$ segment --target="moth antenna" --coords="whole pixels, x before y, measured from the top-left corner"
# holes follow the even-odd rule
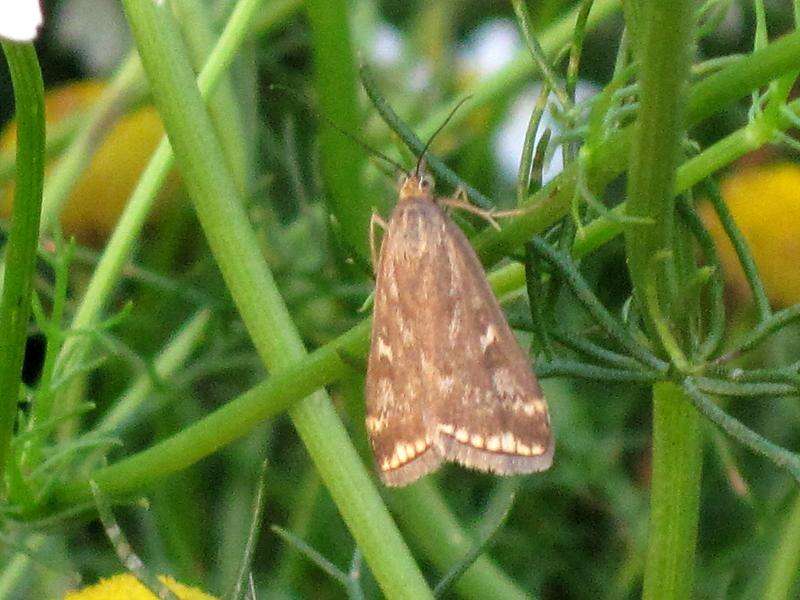
[[[384,161],[401,172],[406,172],[405,167],[369,145],[365,142],[343,128],[313,105],[310,100],[289,87],[279,84],[270,84],[269,89],[283,92],[298,104],[310,112],[317,118],[323,121],[328,125],[372,155]]]
[[[456,104],[447,117],[428,139],[418,159],[415,169],[415,174],[419,176],[421,167],[424,163],[424,158],[434,139],[447,125],[454,116],[457,111],[469,100],[474,96],[472,95],[467,95]]]

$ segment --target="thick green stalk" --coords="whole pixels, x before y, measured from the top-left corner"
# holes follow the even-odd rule
[[[269,368],[280,371],[305,356],[305,349],[261,253],[257,238],[248,220],[230,173],[226,168],[223,153],[195,84],[190,64],[169,10],[149,0],[125,0],[124,6],[151,88],[155,102],[174,150],[184,181],[217,264],[259,355]],[[355,450],[327,394],[321,389],[291,407],[289,413],[300,436],[378,582],[387,596],[401,598],[430,598],[430,591]]]
[[[2,45],[8,64],[13,86],[17,125],[16,182],[10,234],[5,249],[5,265],[0,302],[0,482],[3,481],[16,414],[29,315],[32,279],[35,266],[43,188],[45,131],[44,96],[41,71],[33,44],[19,44],[5,41]]]
[[[678,235],[673,224],[675,179],[685,124],[690,59],[693,46],[693,2],[686,0],[664,3],[657,0],[642,0],[639,5],[636,42],[640,79],[640,109],[633,133],[629,167],[627,214],[652,220],[652,225],[628,225],[625,231],[628,266],[640,306],[649,308],[648,319],[653,336],[657,334],[677,368],[685,363],[679,346],[686,338],[676,301],[684,277],[679,277],[676,260],[681,254],[685,236]],[[691,598],[699,502],[699,485],[701,470],[701,452],[697,413],[680,388],[670,382],[661,382],[653,387],[653,466],[651,490],[649,542],[643,594],[646,599]]]
[[[653,443],[649,538],[645,571],[643,598],[647,600],[683,599],[692,597],[695,546],[699,511],[699,486],[701,467],[701,441],[699,415],[680,387],[670,382],[662,382],[655,385],[653,391]]]
[[[659,299],[668,315],[676,290],[671,287],[675,282],[674,261],[670,259],[654,263],[654,255],[664,251],[672,253],[675,247],[673,190],[681,143],[684,133],[685,106],[687,101],[689,67],[692,44],[692,7],[690,2],[664,4],[644,2],[638,56],[640,63],[640,112],[634,130],[629,171],[627,215],[653,220],[651,225],[630,225],[625,232],[628,265],[641,306],[645,306],[644,292],[651,281],[656,284]]]
[[[358,77],[350,35],[349,2],[345,0],[306,0],[305,5],[311,31],[315,84],[321,110],[326,115],[330,115],[343,130],[354,133],[360,130],[361,118],[359,112]],[[362,149],[333,128],[321,123],[322,130],[319,136],[323,175],[328,205],[344,241],[363,258],[368,258],[367,236],[372,208],[365,198],[362,190],[361,177],[364,155]]]

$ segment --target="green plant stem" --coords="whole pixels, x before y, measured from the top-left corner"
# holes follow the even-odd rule
[[[546,260],[556,267],[568,286],[600,327],[621,346],[625,349],[642,364],[658,370],[666,370],[666,364],[651,354],[649,350],[638,343],[629,330],[622,326],[618,322],[599,301],[586,284],[573,264],[563,256],[556,252],[545,242],[535,236],[529,243],[529,247]]]
[[[176,155],[176,159],[209,245],[240,315],[263,362],[272,370],[281,371],[305,356],[305,349],[261,253],[260,248],[230,174],[225,167],[224,156],[194,82],[191,67],[168,9],[149,0],[126,0],[123,4],[149,81],[155,102]],[[356,452],[327,394],[319,390],[292,406],[289,414],[320,475],[386,596],[402,598],[429,598],[431,593]]]
[[[780,540],[770,562],[769,572],[763,596],[764,600],[787,600],[793,596],[791,592],[797,581],[800,570],[800,494],[797,494],[794,504],[781,531]]]
[[[681,143],[684,132],[684,112],[692,44],[692,9],[689,2],[672,3],[669,7],[646,1],[642,3],[643,26],[646,32],[640,31],[639,49],[640,71],[640,108],[634,129],[629,168],[628,196],[626,214],[652,220],[652,224],[627,227],[625,232],[627,263],[640,304],[646,307],[645,292],[651,281],[656,285],[658,302],[663,304],[669,320],[672,316],[672,303],[676,300],[674,256],[675,247],[673,190]],[[667,252],[667,260],[653,260],[661,252]]]
[[[739,421],[726,413],[715,403],[699,389],[697,382],[691,377],[687,377],[682,383],[688,397],[699,411],[711,421],[733,438],[753,452],[766,458],[778,467],[786,470],[796,481],[800,483],[800,456],[794,453],[774,444]]]
[[[655,372],[649,372],[641,369],[635,370],[618,369],[605,367],[564,359],[554,359],[539,362],[536,369],[538,377],[542,379],[552,377],[568,377],[588,379],[588,380],[621,382],[644,385],[653,383],[659,379],[659,374]]]
[[[725,362],[752,349],[762,342],[769,336],[780,329],[800,318],[800,305],[794,305],[772,314],[767,320],[763,321],[745,335],[743,339],[739,342],[723,356],[716,360],[721,363]]]
[[[743,235],[736,224],[718,189],[714,186],[708,186],[711,187],[709,196],[715,211],[722,225],[736,252],[752,293],[760,322],[766,321],[772,313],[769,301],[752,254]]]
[[[351,21],[349,17],[350,3],[346,0],[306,0],[305,5],[311,32],[315,85],[322,114],[335,116],[336,125],[349,132],[358,132],[361,126],[358,92],[358,77],[350,35]],[[363,194],[361,180],[364,157],[362,150],[338,131],[326,126],[319,135],[322,170],[328,205],[344,240],[361,258],[369,258],[369,251],[366,233],[369,229],[372,207]]]
[[[652,225],[627,226],[625,232],[628,268],[640,306],[648,306],[648,322],[670,353],[676,368],[684,368],[682,356],[686,354],[679,344],[686,343],[687,331],[683,330],[688,321],[677,302],[685,279],[676,260],[681,255],[683,238],[677,234],[673,221],[675,176],[684,129],[690,60],[693,46],[693,3],[689,0],[679,0],[667,4],[654,0],[640,0],[636,37],[640,79],[639,112],[633,131],[628,176],[628,197],[626,214],[652,221]],[[647,600],[691,597],[697,529],[701,467],[699,416],[681,388],[670,382],[661,382],[653,386],[653,436],[649,539],[642,597]]]
[[[701,440],[698,414],[679,386],[669,382],[660,382],[653,387],[653,446],[649,538],[644,580],[644,600],[690,598],[692,594],[695,544],[697,529],[701,464]]]
[[[240,600],[245,597],[248,576],[251,572],[251,568],[262,523],[262,517],[265,506],[266,480],[268,464],[264,461],[257,484],[252,505],[250,525],[246,544],[242,556],[233,588],[226,596],[226,600]]]
[[[677,208],[679,214],[702,249],[707,268],[713,270],[710,274],[710,297],[708,301],[709,308],[706,326],[707,334],[697,351],[698,361],[704,361],[710,356],[716,353],[723,339],[725,327],[724,283],[720,262],[714,241],[694,209],[688,201],[679,201]]]
[[[542,76],[545,86],[551,89],[558,99],[563,109],[566,110],[571,107],[572,103],[562,81],[555,73],[550,65],[549,58],[539,43],[532,29],[532,19],[527,4],[525,0],[512,0],[512,5],[525,41],[532,58]]]
[[[2,47],[8,64],[13,86],[17,125],[16,184],[10,234],[5,249],[5,271],[2,277],[2,295],[0,299],[0,486],[3,481],[16,414],[21,375],[30,309],[32,278],[35,267],[43,186],[45,133],[44,95],[41,71],[33,44],[22,44],[3,42]]]

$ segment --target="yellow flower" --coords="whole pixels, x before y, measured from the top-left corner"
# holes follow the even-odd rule
[[[122,117],[108,132],[64,206],[61,216],[62,231],[67,238],[73,235],[80,244],[101,247],[114,227],[133,189],[163,134],[163,129],[156,111],[152,106],[145,106]],[[48,91],[44,100],[48,127],[64,121],[89,108],[99,97],[106,85],[101,82],[88,80],[69,84]],[[7,185],[4,193],[0,187],[0,217],[8,219],[13,205],[13,184]],[[8,151],[14,147],[16,130],[13,121],[0,136],[0,150]],[[163,199],[174,197],[176,177],[164,187]]]
[[[727,177],[721,185],[721,193],[737,225],[746,239],[771,302],[776,308],[784,307],[800,302],[800,192],[800,166],[790,163],[782,163],[745,168]],[[711,206],[706,203],[699,210],[716,243],[727,283],[733,294],[740,299],[749,299],[749,288],[733,248],[726,236]]]
[[[64,600],[158,600],[155,595],[135,578],[132,574],[126,573],[113,576],[107,579],[103,579],[96,584],[74,591],[70,591],[65,595]],[[209,595],[196,588],[186,586],[169,577],[163,575],[158,578],[181,600],[217,600],[214,596]]]

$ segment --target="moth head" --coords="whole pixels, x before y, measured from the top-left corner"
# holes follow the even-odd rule
[[[424,163],[421,163],[416,169],[402,176],[400,182],[400,200],[420,197],[432,200],[435,182],[432,176],[424,170]]]

